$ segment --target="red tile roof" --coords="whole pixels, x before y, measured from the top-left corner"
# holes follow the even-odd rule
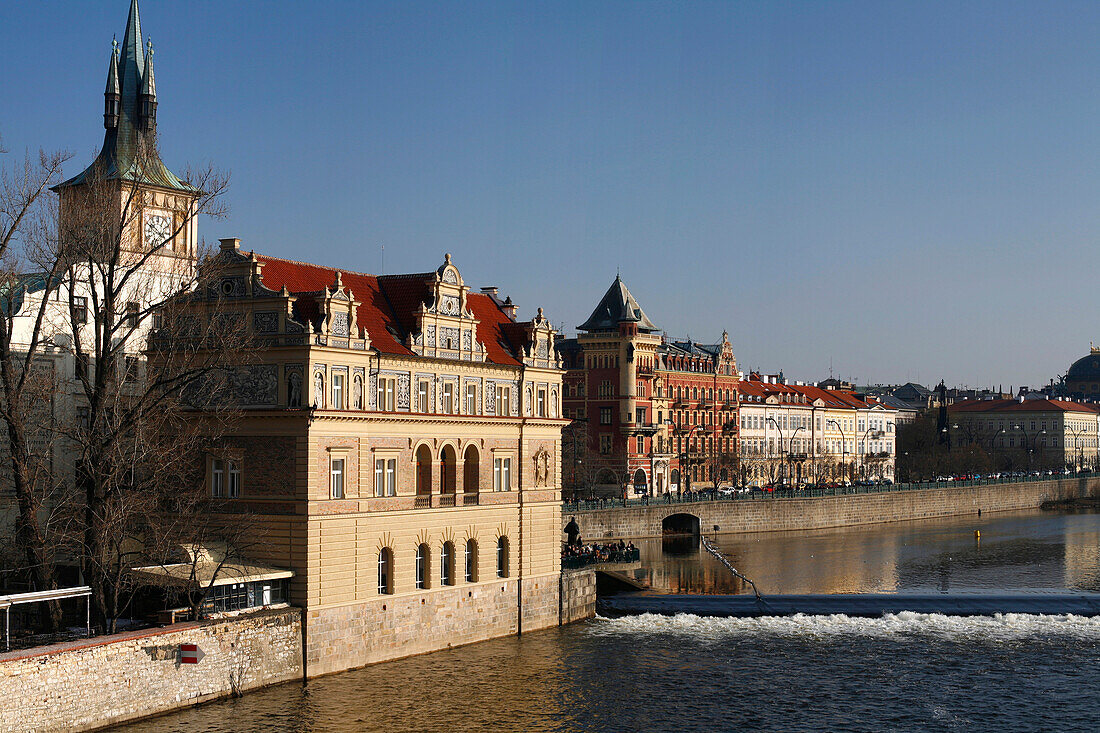
[[[416,315],[421,305],[430,299],[430,285],[436,273],[375,276],[324,266],[256,254],[256,258],[263,264],[262,280],[265,287],[278,291],[284,286],[297,297],[295,306],[298,316],[312,321],[320,316],[316,297],[323,289],[334,285],[338,270],[344,286],[360,304],[357,311],[357,323],[367,331],[373,347],[384,353],[407,355],[414,353],[405,345],[406,337],[417,330]],[[523,326],[512,321],[490,296],[481,293],[467,292],[467,307],[480,322],[478,326],[478,340],[485,344],[488,360],[495,364],[520,365],[516,357],[519,347],[526,342]]]
[[[1093,404],[1087,404],[1064,400],[1052,399],[1038,399],[1021,401],[1013,399],[998,399],[994,400],[967,400],[949,405],[948,410],[952,412],[1047,412],[1051,411],[1100,413],[1100,406]]]

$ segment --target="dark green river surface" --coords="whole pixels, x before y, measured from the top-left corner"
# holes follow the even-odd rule
[[[903,612],[874,620],[837,615],[720,619],[693,616],[601,618],[563,628],[492,641],[269,689],[116,729],[133,732],[296,731],[1100,731],[1100,618],[1016,614],[970,618]],[[1037,511],[834,530],[721,536],[717,542],[738,569],[756,582],[762,593],[924,593],[1100,591],[1100,514]],[[642,575],[656,588],[682,593],[740,593],[746,591],[718,562],[689,543],[670,544],[642,542]]]

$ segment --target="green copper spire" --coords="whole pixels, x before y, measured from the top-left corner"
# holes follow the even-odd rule
[[[122,180],[193,193],[193,187],[180,181],[161,161],[155,147],[156,108],[157,104],[150,45],[148,54],[143,52],[138,0],[132,0],[120,52],[113,53],[105,98],[104,125],[106,129],[103,146],[96,160],[80,174],[56,187],[78,186],[93,180]]]

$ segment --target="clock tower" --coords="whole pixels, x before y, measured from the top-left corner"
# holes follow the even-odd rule
[[[196,210],[201,191],[176,176],[161,161],[157,148],[157,95],[153,65],[153,50],[151,40],[143,49],[138,1],[132,0],[122,42],[113,41],[104,96],[104,142],[96,159],[81,173],[55,187],[60,197],[60,234],[63,241],[101,239],[107,243],[104,256],[117,247],[134,254],[155,254],[147,259],[147,265],[175,276],[191,276],[196,259],[197,231]]]

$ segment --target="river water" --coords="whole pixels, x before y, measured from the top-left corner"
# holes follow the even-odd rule
[[[904,613],[873,620],[842,616],[741,619],[641,616],[593,621],[393,662],[313,680],[304,685],[284,685],[118,729],[128,731],[727,731],[899,731],[984,730],[1095,731],[1100,729],[1100,618],[1023,615],[969,618]],[[1026,512],[811,532],[721,536],[717,543],[763,593],[1053,591],[1100,591],[1100,514]],[[653,541],[642,544],[643,574],[658,589],[695,593],[745,593],[713,558],[694,547]]]

